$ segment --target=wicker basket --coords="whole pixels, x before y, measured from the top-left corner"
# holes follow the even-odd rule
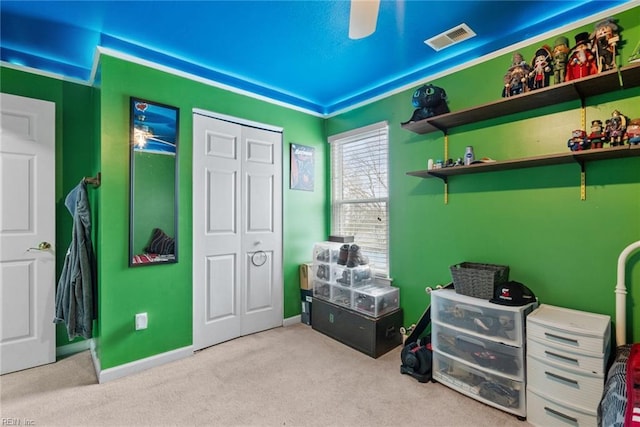
[[[499,265],[464,262],[459,264],[451,266],[450,268],[456,293],[483,299],[488,300],[494,297],[494,286],[508,281],[509,271],[509,267]]]

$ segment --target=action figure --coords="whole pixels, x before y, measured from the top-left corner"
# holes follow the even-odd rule
[[[624,145],[626,137],[627,118],[617,110],[614,110],[611,118],[608,122],[607,134],[609,138],[610,146],[615,146]]]
[[[523,56],[519,53],[515,53],[513,57],[512,64],[508,70],[504,77],[504,87],[502,93],[502,98],[524,93],[529,91],[528,80],[528,76],[531,71],[530,66],[524,61]]]
[[[569,81],[595,74],[598,72],[596,62],[589,43],[589,35],[586,31],[575,35],[576,45],[570,52],[566,72],[565,80]]]
[[[620,38],[617,32],[618,31],[618,27],[613,18],[608,18],[596,24],[594,33],[592,33],[591,38],[593,41],[593,50],[596,60],[598,72],[606,71],[616,67],[615,57],[617,53],[616,48]]]
[[[588,139],[584,130],[579,129],[572,132],[572,137],[568,140],[567,145],[571,151],[579,151],[586,150],[590,148]]]
[[[537,50],[531,64],[532,71],[529,73],[530,87],[533,90],[549,86],[549,81],[552,70],[550,65],[551,57],[550,48],[545,45]]]
[[[553,58],[554,84],[558,84],[564,82],[565,80],[566,69],[567,65],[569,52],[570,52],[568,39],[565,37],[559,37],[554,41]]]
[[[640,118],[631,119],[627,127],[627,132],[626,130],[627,135],[628,143],[634,145],[640,145]]]
[[[603,148],[603,146],[606,136],[603,130],[603,125],[601,120],[593,120],[591,123],[591,132],[588,137],[588,141],[592,149],[593,148]]]

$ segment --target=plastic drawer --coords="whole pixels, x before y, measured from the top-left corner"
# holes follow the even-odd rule
[[[476,335],[481,336],[516,347],[521,347],[524,342],[523,335],[524,317],[536,307],[538,303],[532,303],[525,306],[513,307],[495,304],[485,300],[464,295],[458,294],[453,289],[441,289],[431,293],[432,320]]]
[[[336,276],[337,272],[335,264],[324,263],[320,262],[314,262],[312,269],[313,279],[323,281],[329,283],[336,283]]]
[[[503,410],[523,417],[526,416],[525,393],[524,383],[485,371],[474,365],[469,365],[450,358],[435,350],[433,356],[433,378],[445,385],[477,400]]]
[[[492,371],[499,375],[507,375],[513,379],[524,380],[525,370],[523,364],[524,357],[522,348],[510,346],[467,334],[435,322],[433,326],[432,342],[435,349],[452,357],[468,363],[475,364]]]
[[[529,355],[527,357],[527,373],[528,385],[532,388],[538,390],[544,390],[545,395],[551,397],[556,401],[568,403],[587,409],[596,409],[601,398],[604,386],[604,374],[595,374],[591,372],[579,370],[570,370],[563,366],[556,365],[548,361],[543,361]]]
[[[588,411],[582,408],[578,408],[561,403],[544,397],[545,393],[539,391],[529,386],[527,388],[527,422],[538,427],[597,427],[597,415],[596,411]]]
[[[549,345],[559,348],[563,348],[568,351],[602,357],[608,353],[610,332],[610,317],[607,316],[543,304],[527,318],[527,333],[528,337]]]
[[[608,354],[603,357],[602,355],[595,355],[583,352],[578,353],[567,350],[565,347],[552,345],[548,342],[540,341],[529,336],[527,349],[528,355],[536,358],[545,362],[549,362],[571,369],[581,369],[589,372],[598,373],[605,373],[608,359]]]

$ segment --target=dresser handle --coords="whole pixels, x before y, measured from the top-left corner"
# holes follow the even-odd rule
[[[565,419],[574,423],[577,425],[578,421],[578,419],[564,414],[558,411],[551,408],[545,406],[544,408],[546,411]]]
[[[578,340],[557,335],[552,334],[545,332],[545,336],[556,339],[564,341],[578,345]]]
[[[563,355],[558,354],[545,350],[545,354],[546,354],[549,356],[551,356],[566,360],[567,361],[574,363],[577,365],[579,364],[578,361],[579,363],[578,359],[571,358]]]
[[[578,381],[570,379],[547,371],[545,371],[545,374],[556,379],[557,379],[576,385],[578,385]]]

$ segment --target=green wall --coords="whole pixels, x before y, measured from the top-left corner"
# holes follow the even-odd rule
[[[325,154],[327,146],[324,136],[322,119],[186,79],[103,55],[101,62],[101,160],[103,184],[100,190],[100,290],[99,307],[101,328],[100,332],[99,357],[103,369],[189,345],[192,341],[192,116],[192,108],[199,108],[284,128],[283,166],[284,276],[284,317],[290,317],[300,313],[298,266],[312,257],[310,253],[314,242],[325,239],[327,227],[326,217]],[[179,260],[177,264],[128,269],[128,200],[129,194],[128,143],[129,121],[128,102],[130,95],[180,108],[179,197]],[[318,154],[316,161],[317,180],[315,192],[292,191],[288,189],[289,171],[289,146],[291,142],[314,146]],[[149,329],[134,331],[134,314],[147,311],[149,318]]]
[[[443,158],[443,134],[416,135],[399,127],[411,116],[411,89],[326,120],[105,55],[101,57],[101,85],[99,89],[0,67],[1,91],[56,102],[56,160],[57,272],[61,271],[65,249],[70,244],[71,218],[64,206],[64,197],[83,177],[102,172],[102,187],[90,190],[99,273],[99,320],[96,326],[97,353],[105,369],[192,344],[192,291],[191,287],[192,203],[192,107],[283,127],[284,318],[300,314],[298,264],[309,261],[312,244],[327,237],[330,221],[327,136],[383,120],[390,122],[390,214],[391,274],[401,291],[401,304],[405,310],[405,325],[416,321],[430,300],[423,288],[450,282],[449,266],[464,260],[510,265],[512,278],[530,286],[542,302],[613,315],[617,256],[625,246],[640,237],[640,158],[608,160],[587,164],[587,201],[579,200],[579,167],[573,164],[452,177],[449,187],[449,203],[444,205],[443,182],[407,176],[406,171],[426,169],[427,158]],[[129,181],[128,102],[130,95],[180,107],[179,201],[179,263],[140,268],[128,268]],[[456,128],[448,138],[450,157],[462,156],[466,145],[473,145],[477,157],[489,156],[497,160],[563,152],[572,130],[580,127],[580,105],[578,101]],[[447,89],[451,111],[499,100],[503,75],[511,60],[511,52],[432,82]],[[316,181],[314,192],[289,190],[289,146],[292,142],[316,148]],[[640,117],[640,88],[587,99],[587,120],[608,118],[615,108],[632,117]],[[618,15],[625,42],[620,55],[623,64],[640,37],[639,7]],[[639,294],[640,256],[636,254],[628,264],[627,274],[631,297]],[[149,329],[134,331],[134,314],[143,311],[149,313]],[[629,326],[638,322],[638,308],[629,306]],[[57,346],[68,344],[64,328],[58,327]],[[529,59],[540,43],[519,50]],[[640,330],[632,331],[633,341],[640,341]],[[579,28],[566,35],[572,40]]]
[[[415,323],[429,302],[425,287],[451,282],[449,266],[464,261],[510,265],[510,278],[528,285],[543,303],[614,315],[617,256],[629,244],[640,239],[640,157],[587,163],[587,199],[580,201],[580,168],[577,163],[452,177],[449,181],[449,203],[444,205],[443,181],[409,176],[405,172],[426,169],[427,159],[444,159],[444,134],[417,135],[399,126],[412,115],[411,97],[412,89],[327,120],[328,135],[387,119],[390,125],[390,270],[396,286],[400,287],[401,304],[405,310],[405,325]],[[529,112],[498,118],[453,129],[449,136],[449,158],[463,157],[465,146],[473,145],[476,157],[489,157],[498,160],[567,152],[566,144],[573,130],[581,127],[580,101],[575,101]],[[451,112],[500,99],[503,75],[511,62],[512,52],[430,82],[446,89]],[[587,99],[586,123],[597,118],[604,122],[615,108],[632,118],[640,117],[640,87]],[[624,31],[620,59],[623,66],[640,37],[639,7],[616,16]],[[637,253],[628,263],[627,274],[630,297],[640,298],[640,257]],[[628,325],[637,325],[640,314],[637,304],[628,306]],[[520,50],[526,59],[531,58],[539,45],[553,43],[553,38]],[[638,327],[629,334],[636,342],[640,340],[640,331]],[[566,34],[571,41],[580,28]],[[590,24],[583,31],[593,30]]]
[[[56,240],[55,244],[57,278],[61,272],[66,252],[71,242],[72,218],[64,203],[66,195],[86,176],[95,176],[99,169],[96,158],[97,144],[94,133],[95,119],[93,106],[98,92],[93,88],[39,75],[28,73],[0,66],[0,92],[50,101],[56,103],[55,162],[56,183],[55,187],[56,219]],[[69,343],[65,325],[59,324],[57,330],[56,345],[61,346]],[[96,200],[96,190],[89,187],[89,195],[93,208]],[[93,210],[92,215],[95,224],[97,211]],[[81,337],[74,341],[82,341]]]

